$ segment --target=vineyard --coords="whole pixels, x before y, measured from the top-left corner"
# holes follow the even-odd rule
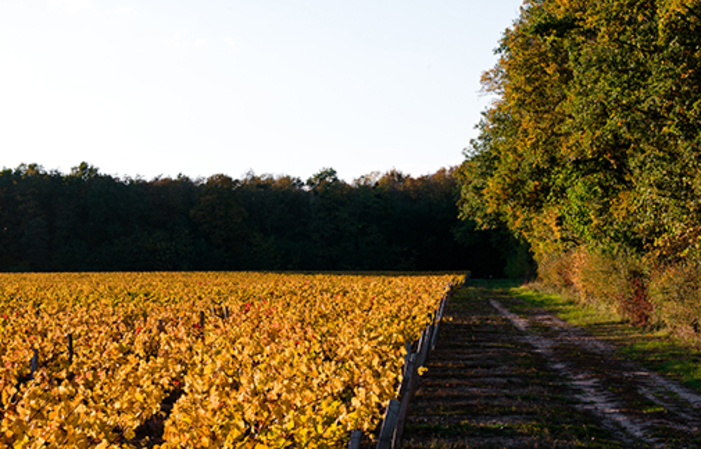
[[[301,275],[250,273],[131,273],[81,274],[0,274],[0,442],[3,447],[26,448],[253,447],[341,447],[347,443],[351,430],[375,431],[388,400],[396,397],[406,350],[405,343],[415,341],[449,285],[461,280],[453,275],[413,276]]]

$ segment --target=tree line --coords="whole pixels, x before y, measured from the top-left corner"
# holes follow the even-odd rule
[[[479,231],[474,222],[459,220],[456,202],[460,194],[451,169],[443,169],[433,174],[414,178],[396,170],[364,176],[351,183],[339,179],[334,169],[323,169],[305,181],[294,177],[249,174],[239,180],[220,173],[203,179],[161,177],[149,180],[116,177],[100,173],[97,168],[83,162],[67,174],[46,170],[34,163],[0,171],[0,271],[279,270],[402,270],[470,270],[481,276],[503,276],[510,237],[502,231]]]
[[[637,300],[641,309],[650,310],[652,298],[674,291],[681,296],[681,284],[670,284],[670,270],[681,270],[687,274],[675,276],[701,286],[700,266],[701,256],[701,0],[526,0],[518,18],[503,35],[498,48],[499,62],[483,76],[483,88],[496,98],[479,123],[480,134],[466,151],[466,159],[456,174],[460,178],[462,215],[476,219],[482,228],[505,224],[518,238],[528,243],[538,264],[540,277],[554,284],[575,289],[582,295],[620,296],[624,310]],[[652,319],[641,315],[639,321]]]

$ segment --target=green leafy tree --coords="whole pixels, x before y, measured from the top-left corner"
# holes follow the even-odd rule
[[[697,253],[701,246],[701,216],[699,212],[699,156],[701,99],[699,95],[701,51],[701,2],[694,0],[608,0],[600,1],[532,0],[524,4],[519,18],[501,39],[499,64],[483,76],[484,89],[498,96],[492,107],[484,113],[479,137],[474,141],[458,174],[461,185],[461,209],[463,218],[474,218],[484,227],[498,227],[501,222],[531,244],[537,259],[581,247],[610,254],[632,253],[656,260],[669,260]]]
[[[214,248],[216,252],[212,262],[227,268],[235,268],[238,261],[242,256],[240,250],[243,244],[243,238],[244,232],[241,225],[248,213],[240,206],[239,193],[240,182],[222,174],[210,176],[200,189],[198,201],[191,211],[190,214],[199,231],[204,235]]]

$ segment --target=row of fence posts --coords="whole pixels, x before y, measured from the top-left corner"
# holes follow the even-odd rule
[[[33,381],[35,374],[39,368],[40,364],[40,357],[38,349],[32,347],[32,355],[30,361],[30,373],[28,377],[19,381],[16,387],[19,389],[19,385],[24,382]],[[74,350],[74,339],[72,333],[67,333],[67,351],[58,352],[58,355],[68,352],[68,366],[72,365],[75,353]],[[204,339],[205,311],[200,311],[198,324],[200,333],[199,338]],[[229,311],[228,306],[221,306],[221,316],[225,319],[229,319]],[[158,319],[157,329],[160,334],[166,331],[163,319]],[[212,305],[211,310],[213,315],[218,316],[217,309]],[[37,304],[36,315],[39,316],[39,307]],[[46,401],[43,406],[39,409],[40,411],[46,404]],[[147,355],[147,360],[151,356]]]
[[[39,367],[39,353],[36,348],[32,348],[32,356],[30,360],[30,374],[28,380],[34,380],[34,375]],[[70,332],[67,336],[67,350],[69,359],[68,364],[71,365],[74,357],[73,334]],[[205,311],[199,311],[199,328],[202,332],[204,328],[205,322]],[[162,319],[159,318],[157,328],[160,334],[165,331],[165,325]],[[229,311],[227,306],[222,306],[222,314],[225,320],[229,318]],[[217,315],[216,310],[213,306],[212,309],[212,314]],[[200,338],[204,338],[203,331],[200,336]],[[65,353],[64,351],[59,354]]]
[[[429,353],[435,349],[439,325],[452,290],[452,283],[449,290],[440,302],[436,312],[429,315],[429,322],[416,343],[406,342],[406,353],[402,379],[397,396],[400,400],[390,399],[385,414],[380,430],[377,449],[396,449],[400,447],[405,423],[410,402],[418,386],[419,368],[423,367],[427,359]],[[353,430],[350,437],[349,449],[359,449],[362,437],[362,430]],[[416,351],[412,352],[414,346]]]
[[[406,354],[402,380],[398,392],[399,400],[391,399],[388,404],[381,428],[377,449],[396,449],[400,447],[402,435],[410,401],[418,385],[419,368],[424,366],[429,353],[435,349],[439,325],[442,318],[453,287],[451,283],[446,294],[441,300],[435,313],[429,315],[429,322],[421,334],[415,345],[410,342],[406,342]],[[39,355],[37,349],[33,348],[33,353],[30,363],[30,373],[29,380],[33,380],[36,371],[39,365]],[[362,437],[362,431],[356,430],[351,432],[349,449],[359,449]],[[72,364],[74,353],[72,334],[67,334],[68,344],[69,365]],[[200,310],[199,319],[200,329],[204,329],[205,313]],[[162,333],[165,329],[163,320],[158,319],[158,331]],[[228,318],[228,307],[224,306],[222,310],[224,318]],[[412,352],[412,347],[416,347],[416,352]],[[216,313],[213,307],[212,314]]]

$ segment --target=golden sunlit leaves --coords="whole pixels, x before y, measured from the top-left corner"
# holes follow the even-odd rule
[[[408,276],[292,275],[249,273],[117,273],[109,274],[30,274],[0,275],[0,313],[3,338],[0,342],[0,446],[33,448],[45,445],[69,448],[140,447],[148,443],[163,448],[196,447],[326,447],[343,444],[352,429],[372,430],[378,423],[381,406],[394,396],[403,361],[404,342],[415,340],[449,284],[459,281],[457,276]],[[30,374],[33,349],[39,354],[37,370]],[[73,355],[68,350],[68,335],[73,341]],[[162,439],[151,429],[164,428]]]

